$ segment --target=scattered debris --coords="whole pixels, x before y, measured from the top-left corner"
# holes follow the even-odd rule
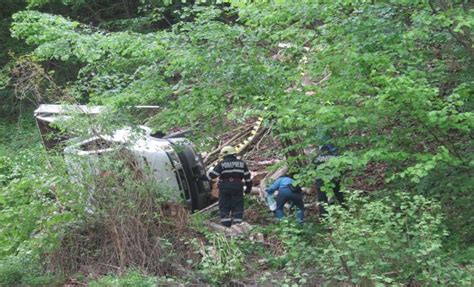
[[[243,222],[239,224],[235,224],[230,227],[226,227],[217,223],[208,220],[203,223],[211,230],[223,233],[226,236],[232,237],[233,236],[248,236],[250,240],[265,243],[264,235],[260,233],[254,233],[250,232],[256,227],[247,222]]]
[[[213,212],[218,210],[218,202],[216,202],[212,204],[207,207],[196,212],[193,214],[199,214],[207,212]]]

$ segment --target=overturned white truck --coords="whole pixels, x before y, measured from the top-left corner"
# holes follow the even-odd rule
[[[80,142],[70,143],[65,136],[53,136],[57,131],[53,123],[62,119],[69,117],[73,114],[84,114],[90,116],[102,113],[106,108],[101,107],[54,105],[40,105],[34,113],[43,142],[46,149],[52,149],[59,146],[63,153],[68,166],[70,176],[77,177],[82,170],[78,162],[79,160],[93,164],[100,156],[117,150],[117,148],[124,149],[132,155],[143,168],[148,168],[159,183],[174,191],[173,198],[183,198],[191,210],[197,210],[207,207],[211,202],[211,189],[208,181],[203,179],[206,172],[205,167],[201,158],[190,141],[183,137],[171,138],[164,137],[159,138],[152,135],[148,127],[140,126],[138,134],[129,127],[119,129],[108,135],[96,134]],[[89,170],[95,170],[91,166]]]

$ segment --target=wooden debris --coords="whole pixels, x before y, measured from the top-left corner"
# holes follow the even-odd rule
[[[267,128],[263,127],[259,129],[258,132],[247,141],[246,141],[238,147],[240,155],[246,152],[252,144],[262,137],[267,131]]]
[[[235,224],[233,225],[229,228],[219,224],[213,222],[208,220],[203,222],[206,226],[212,230],[223,233],[227,236],[236,236],[244,234],[249,232],[253,227],[253,226],[246,222],[242,222],[241,224]]]
[[[220,232],[222,232],[227,235],[230,231],[229,228],[226,227],[208,220],[207,221],[203,221],[203,224],[212,230]]]
[[[262,179],[266,177],[268,173],[266,172],[251,172],[252,176],[252,185],[254,186],[258,186],[260,183]]]
[[[247,126],[243,131],[237,134],[230,139],[222,143],[216,148],[207,155],[204,159],[204,161],[208,166],[213,164],[214,162],[218,160],[218,155],[222,147],[229,145],[234,145],[241,139],[247,136],[252,132],[253,126]]]
[[[196,212],[193,214],[198,214],[208,212],[214,211],[218,209],[218,202],[216,202],[212,204],[207,207]]]
[[[258,120],[250,125],[246,125],[242,130],[242,131],[236,134],[231,138],[225,141],[220,143],[214,150],[208,153],[204,159],[204,163],[208,166],[212,166],[217,162],[218,158],[219,151],[225,146],[230,145],[235,147],[238,155],[244,154],[253,144],[261,139],[266,133],[268,129],[262,126],[263,119],[258,117]]]
[[[253,227],[253,226],[246,222],[242,222],[241,224],[236,224],[232,225],[230,229],[235,233],[235,235],[243,234],[244,233],[248,233]]]
[[[211,188],[211,197],[215,199],[219,198],[219,190],[218,185],[216,180],[212,180],[211,182],[210,180]]]
[[[256,195],[260,195],[261,191],[261,188],[259,187],[254,187],[256,186],[252,187],[251,193],[250,194]]]
[[[262,166],[270,165],[280,162],[280,159],[268,159],[270,160],[266,160],[255,162],[254,163],[255,165]]]

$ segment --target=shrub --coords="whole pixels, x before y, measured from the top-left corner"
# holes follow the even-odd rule
[[[208,280],[214,283],[219,283],[223,282],[227,279],[236,278],[243,276],[244,268],[244,262],[245,258],[236,241],[234,238],[228,238],[221,234],[209,234],[210,240],[210,245],[205,247],[202,251],[203,255],[200,265],[201,272],[206,276]]]
[[[146,287],[157,286],[158,282],[158,278],[154,277],[149,277],[142,274],[137,271],[131,271],[121,276],[114,275],[110,275],[104,276],[96,280],[89,282],[89,286],[93,287],[106,286],[137,287]]]
[[[6,257],[0,260],[0,286],[20,285],[35,286],[37,285],[44,286],[59,282],[62,278],[56,277],[50,274],[44,274],[41,264],[39,262],[38,258],[31,257],[31,254],[20,254],[18,255]]]
[[[304,285],[313,284],[309,282],[315,279],[317,275],[314,269],[314,259],[317,255],[317,250],[313,247],[317,244],[315,235],[322,231],[320,227],[308,221],[301,225],[291,218],[288,217],[278,223],[259,230],[266,235],[268,242],[271,242],[271,249],[266,248],[264,256],[264,261],[276,274],[262,276],[259,280],[262,284],[285,284],[292,286],[300,284]]]
[[[166,286],[181,286],[180,282],[173,278],[163,277],[147,276],[136,270],[132,270],[122,275],[118,275],[112,274],[104,276],[92,281],[88,282],[88,286],[95,287],[109,286],[114,287],[143,287]]]
[[[73,220],[70,212],[75,208],[69,202],[77,204],[77,186],[74,191],[67,179],[62,165],[58,165],[53,168],[45,168],[46,157],[44,153],[32,151],[21,151],[9,157],[0,157],[0,170],[4,172],[0,179],[0,256],[5,256],[17,254],[18,250],[28,245],[34,246],[35,255],[53,247],[58,229],[63,224],[67,224]],[[51,156],[50,163],[58,157]]]
[[[320,252],[319,261],[321,270],[329,279],[337,281],[350,281],[356,284],[406,284],[413,281],[432,286],[468,286],[472,279],[460,267],[455,265],[443,255],[442,240],[447,234],[442,225],[442,217],[439,204],[421,196],[398,192],[393,197],[370,201],[356,192],[348,198],[348,210],[338,206],[329,206],[329,215],[325,221],[331,232],[322,238],[324,245]]]
[[[164,203],[168,200],[167,189],[158,184],[146,171],[138,167],[135,158],[129,154],[122,152],[103,155],[89,172],[83,174],[78,184],[90,187],[88,203],[82,208],[89,213],[76,224],[67,227],[61,234],[59,248],[48,255],[51,268],[66,274],[71,274],[79,271],[85,267],[93,269],[96,274],[114,271],[110,266],[115,266],[123,270],[130,268],[141,268],[154,275],[184,275],[182,265],[186,265],[186,260],[197,256],[187,245],[182,243],[194,233],[187,227],[188,219],[188,212],[182,205]],[[98,167],[97,173],[93,172]]]

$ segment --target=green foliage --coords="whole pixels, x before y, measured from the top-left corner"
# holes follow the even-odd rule
[[[56,277],[52,275],[44,275],[41,264],[36,256],[23,252],[19,252],[21,253],[13,256],[7,256],[0,259],[0,285],[5,286],[19,285],[38,286],[53,285],[58,283],[61,279],[60,277]]]
[[[54,14],[65,14],[75,19],[79,19],[85,23],[92,23],[103,28],[114,30],[144,31],[155,30],[158,28],[168,27],[177,20],[173,12],[184,6],[189,6],[190,4],[180,0],[142,0],[138,1],[130,0],[125,0],[118,2],[111,0],[91,1],[93,0],[29,0],[22,3],[24,7],[27,3],[29,9],[33,9],[45,11]]]
[[[53,262],[52,267],[54,271],[69,274],[74,274],[86,266],[94,266],[106,261],[111,266],[117,266],[124,270],[130,268],[140,268],[154,275],[181,275],[182,270],[176,267],[195,257],[194,252],[186,242],[190,234],[187,225],[188,210],[176,203],[168,207],[163,204],[170,201],[170,194],[174,198],[179,197],[175,191],[156,181],[147,169],[141,167],[138,158],[123,150],[118,149],[101,155],[100,157],[90,158],[88,165],[79,165],[84,159],[71,162],[69,177],[73,179],[79,199],[69,204],[76,206],[80,206],[82,210],[75,210],[76,222],[59,230],[59,241],[56,249],[48,254],[47,260]]]
[[[4,1],[0,13],[0,19],[2,20],[0,23],[0,39],[2,39],[0,46],[0,71],[9,61],[9,53],[22,54],[30,49],[16,39],[10,37],[10,26],[12,21],[11,16],[14,13],[23,10],[25,7],[25,3],[22,1],[15,0],[11,1]]]
[[[59,161],[56,171],[45,169],[46,159],[44,152],[35,150],[20,152],[11,157],[3,156],[0,160],[0,167],[3,173],[1,177],[0,210],[1,233],[0,240],[0,255],[6,255],[15,254],[20,247],[30,246],[34,248],[36,255],[54,247],[57,236],[56,227],[70,222],[72,214],[78,211],[68,204],[73,201],[78,203],[79,193],[70,193],[70,186]],[[65,205],[69,205],[71,209],[65,209]],[[55,159],[50,156],[50,160]]]
[[[169,285],[180,284],[172,278],[161,278],[156,277],[146,276],[141,273],[137,271],[130,271],[121,276],[113,275],[109,275],[101,277],[98,279],[90,281],[88,285],[93,287],[106,286],[134,287],[135,286],[140,287],[144,287],[162,285]]]
[[[239,278],[243,276],[244,272],[244,258],[243,254],[234,238],[228,238],[222,234],[209,234],[210,245],[205,247],[203,251],[203,256],[199,265],[201,271],[211,283],[221,283],[226,282],[226,279]]]
[[[194,259],[193,251],[185,244],[187,219],[185,215],[181,221],[172,220],[162,213],[162,202],[168,200],[173,191],[160,185],[151,177],[146,175],[149,171],[140,168],[135,160],[119,150],[109,156],[102,156],[94,167],[91,162],[81,168],[81,173],[75,173],[74,167],[80,166],[81,161],[77,158],[74,165],[66,166],[63,158],[52,153],[47,155],[38,143],[38,137],[29,134],[30,128],[23,132],[9,134],[6,139],[16,139],[2,143],[5,152],[0,157],[0,256],[6,258],[1,264],[0,272],[2,281],[17,284],[39,285],[56,280],[57,274],[72,274],[84,264],[96,264],[96,259],[121,267],[142,266],[157,274],[163,273],[179,261],[184,261],[188,258]],[[35,258],[35,273],[19,268],[22,263],[18,254],[27,254],[27,258]],[[44,270],[51,271],[53,275],[43,275]],[[25,146],[32,143],[33,147],[26,150]],[[167,235],[171,229],[175,236]],[[148,254],[148,259],[144,260],[143,254]],[[188,212],[181,206],[183,214]],[[5,125],[5,130],[10,129]]]
[[[304,268],[309,266],[317,255],[317,250],[311,247],[315,245],[314,236],[319,231],[317,226],[311,223],[299,224],[292,220],[284,219],[271,227],[269,236],[273,239],[281,243],[281,250],[278,250],[278,255],[271,255],[267,257],[267,262],[274,270],[279,272],[283,271],[285,278],[284,280],[277,279],[271,282],[276,285],[280,281],[291,285],[296,284],[306,285],[309,275]]]
[[[93,31],[86,26],[63,18],[33,11],[17,13],[14,17],[13,35],[37,46],[35,53],[42,58],[79,61],[85,64],[75,87],[76,95],[86,94],[93,102],[120,105],[147,103],[160,104],[164,109],[152,121],[160,130],[176,126],[199,126],[201,134],[221,129],[224,118],[244,118],[256,114],[275,119],[273,129],[282,140],[290,143],[283,152],[304,148],[319,143],[314,131],[321,126],[328,129],[338,146],[352,148],[351,160],[336,167],[337,172],[347,169],[363,170],[371,160],[389,162],[388,173],[398,179],[408,177],[416,184],[431,171],[444,164],[455,168],[468,166],[469,134],[474,122],[469,88],[472,81],[471,49],[462,44],[472,40],[467,32],[459,39],[461,31],[471,23],[470,7],[459,4],[432,6],[416,2],[389,3],[302,1],[295,3],[258,1],[254,3],[235,2],[239,9],[197,5],[190,9],[183,9],[180,15],[185,21],[175,24],[171,30],[144,34],[125,32],[106,33]],[[314,177],[311,170],[306,169],[305,179],[309,181]],[[239,21],[230,21],[237,13]],[[291,164],[298,162],[290,159]]]
[[[268,69],[256,61],[260,56],[258,50],[244,49],[234,46],[233,42],[238,41],[242,31],[241,27],[228,27],[216,19],[222,13],[215,9],[201,9],[194,13],[199,26],[185,23],[176,26],[173,32],[162,31],[145,35],[126,33],[90,33],[85,29],[73,29],[76,24],[58,17],[32,12],[22,12],[14,16],[17,21],[13,29],[15,37],[29,37],[29,42],[39,45],[35,53],[45,59],[52,58],[66,60],[72,57],[88,64],[80,73],[84,79],[78,87],[80,93],[86,93],[96,102],[114,103],[119,105],[152,102],[166,107],[155,121],[166,127],[178,124],[195,125],[197,121],[204,123],[201,119],[203,115],[210,120],[215,113],[222,113],[229,102],[237,103],[249,98],[249,94],[256,95],[267,92],[265,82],[270,85],[273,80],[271,75],[267,76],[263,72]],[[33,37],[26,36],[43,29],[48,36]],[[187,91],[185,95],[179,97],[177,101],[170,102],[174,94]],[[236,88],[237,96],[221,97],[223,93],[230,92]],[[232,61],[227,65],[219,65],[217,70],[215,62]],[[176,113],[177,109],[188,114],[184,119]],[[255,69],[243,69],[243,62],[247,66],[262,67]],[[249,79],[260,82],[257,87]],[[257,43],[249,42],[255,48]],[[174,78],[181,78],[178,84]],[[89,81],[91,74],[96,75]],[[208,48],[213,52],[207,53]],[[214,89],[209,89],[210,84]],[[173,103],[170,107],[167,103]]]
[[[87,1],[83,0],[28,0],[28,7],[31,8],[42,6],[47,4],[51,4],[60,3],[66,5],[77,6],[85,3]]]
[[[34,156],[34,154],[39,154],[43,155],[43,149],[37,128],[31,118],[26,116],[26,112],[22,116],[17,119],[13,120],[6,118],[2,118],[2,123],[0,126],[0,133],[2,136],[0,140],[0,156],[13,157],[17,153],[23,152],[33,154],[29,156]],[[16,162],[22,164],[25,168],[27,167],[26,163],[21,158]],[[44,158],[38,162],[38,166],[44,163]],[[35,168],[36,165],[30,165],[31,168]],[[23,157],[26,161],[26,153]],[[7,176],[7,173],[2,174]]]
[[[191,216],[189,224],[191,228],[192,228],[198,232],[204,234],[209,233],[209,229],[203,224],[204,221],[209,220],[211,219],[211,215],[212,214],[203,212],[201,213],[195,213]]]
[[[455,257],[456,262],[459,262],[460,264],[473,266],[474,264],[474,246],[472,246],[468,248],[457,254],[456,259]]]
[[[430,198],[436,198],[443,204],[443,212],[447,217],[447,222],[446,226],[450,232],[450,236],[453,240],[452,244],[459,246],[454,249],[464,250],[473,244],[474,240],[474,211],[472,208],[472,187],[474,184],[474,180],[470,175],[470,168],[454,168],[447,164],[442,164],[435,170],[430,172],[419,184],[416,192]],[[456,245],[454,241],[458,242]]]
[[[34,47],[33,58],[41,63],[80,68],[76,79],[64,86],[72,96],[81,101],[120,107],[142,104],[161,105],[160,113],[147,120],[157,131],[179,127],[195,127],[196,143],[215,143],[211,135],[227,129],[226,121],[243,122],[251,116],[262,116],[283,145],[283,149],[273,152],[285,156],[291,168],[299,171],[298,180],[309,185],[319,176],[327,180],[344,175],[344,185],[350,185],[362,178],[368,182],[379,180],[374,197],[386,195],[379,190],[404,190],[413,193],[411,202],[402,194],[394,205],[387,199],[367,202],[359,198],[352,204],[368,211],[365,215],[350,207],[349,211],[334,209],[328,223],[339,237],[325,242],[331,254],[319,259],[327,275],[340,280],[352,279],[361,284],[367,281],[383,284],[407,284],[411,278],[432,285],[467,283],[462,274],[443,256],[442,243],[447,240],[455,249],[469,248],[473,243],[472,178],[474,160],[472,150],[474,61],[473,6],[469,1],[324,1],[249,1],[245,0],[180,2],[176,1],[56,1],[30,0],[29,4],[43,11],[22,11],[13,16],[12,35]],[[55,192],[68,199],[64,172],[46,172],[44,161],[30,154],[18,160],[11,155],[12,148],[1,152],[2,188],[1,202],[9,202],[11,206],[2,205],[0,216],[7,235],[0,245],[8,255],[39,230],[37,222],[47,225],[65,201],[50,199],[51,180],[64,187]],[[289,283],[296,283],[315,254],[313,232],[283,224],[275,227],[283,252],[269,260],[272,268],[286,268]],[[240,253],[233,257],[226,246],[219,257],[206,256],[201,267],[204,273],[220,282],[231,276],[239,276],[244,269],[233,270],[221,258],[243,262]],[[339,147],[342,156],[317,167],[310,163],[315,155],[312,150],[323,142],[317,130],[326,130],[331,142]],[[26,167],[27,158],[34,158],[32,165],[43,168],[39,173]],[[213,238],[213,245],[233,246],[232,242]],[[346,262],[347,268],[341,265],[340,256],[352,259]],[[8,16],[18,8],[9,2]],[[443,223],[450,230],[449,241],[444,232]],[[3,72],[3,81],[12,75]],[[18,42],[10,39],[8,47]],[[441,208],[432,199],[440,200]],[[8,135],[9,127],[1,132]],[[440,222],[443,214],[447,222]]]
[[[356,193],[350,196],[347,210],[340,207],[329,207],[329,215],[324,222],[331,231],[328,235],[321,238],[324,244],[318,257],[321,266],[321,270],[327,277],[337,281],[350,281],[356,284],[407,284],[411,280],[433,286],[471,286],[473,278],[468,270],[461,269],[450,260],[443,255],[442,245],[443,239],[447,234],[442,225],[442,218],[439,213],[439,204],[421,196],[404,193],[397,193],[392,196],[379,200],[372,201]]]

